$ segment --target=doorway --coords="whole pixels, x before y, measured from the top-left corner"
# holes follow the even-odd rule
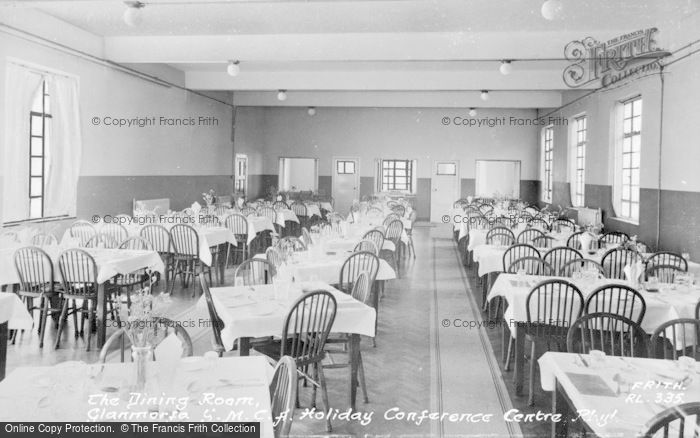
[[[354,199],[359,199],[359,186],[360,182],[359,169],[359,158],[333,158],[332,181],[332,193],[335,203],[334,210],[344,214],[348,212]]]
[[[434,161],[431,173],[431,222],[442,222],[441,218],[450,212],[454,203],[460,196],[459,161]]]

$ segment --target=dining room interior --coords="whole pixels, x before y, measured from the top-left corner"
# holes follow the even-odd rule
[[[700,0],[1,0],[0,9],[0,407],[3,436],[18,437],[40,424],[64,424],[64,430],[36,429],[39,435],[73,436],[68,427],[97,434],[280,437],[323,436],[680,437],[700,435],[700,147],[693,127],[700,122]]]

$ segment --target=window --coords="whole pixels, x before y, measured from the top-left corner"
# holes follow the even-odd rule
[[[542,164],[543,168],[542,177],[542,182],[543,186],[542,191],[542,200],[548,203],[552,203],[553,183],[553,133],[554,131],[553,126],[548,126],[544,128],[542,136]]]
[[[342,161],[338,160],[336,164],[337,168],[336,170],[337,174],[354,174],[355,172],[355,162],[353,161]]]
[[[450,162],[442,163],[440,161],[437,165],[436,174],[438,175],[442,175],[455,176],[457,173],[456,164],[454,163],[448,163]]]
[[[583,115],[574,119],[572,135],[572,148],[571,152],[572,160],[572,177],[570,181],[571,187],[572,202],[574,206],[581,207],[585,206],[585,164],[587,137],[587,116]]]
[[[50,97],[47,91],[46,81],[43,81],[40,91],[35,96],[30,113],[29,146],[29,219],[44,218],[45,183],[46,171],[46,156],[49,140],[49,123],[47,119],[51,119],[50,108]]]
[[[236,154],[235,159],[236,164],[235,181],[234,188],[235,192],[243,194],[247,193],[247,175],[248,177],[247,169],[248,159],[247,155],[241,154]]]
[[[615,179],[619,189],[617,193],[619,208],[617,212],[618,216],[635,222],[639,220],[640,172],[641,144],[642,114],[642,98],[639,96],[621,103],[622,119],[622,132],[621,145],[619,149],[619,163],[616,170],[618,174]]]
[[[414,160],[392,160],[381,160],[381,179],[381,191],[398,191],[412,193],[414,192]]]

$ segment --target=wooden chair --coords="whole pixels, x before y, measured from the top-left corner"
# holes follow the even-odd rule
[[[566,277],[573,277],[574,272],[582,272],[588,270],[596,270],[601,277],[605,278],[607,274],[606,273],[604,268],[597,262],[593,260],[587,259],[574,259],[562,265],[558,273],[559,276]]]
[[[687,273],[682,268],[676,265],[665,265],[655,264],[653,265],[648,265],[645,270],[645,278],[647,279],[652,277],[656,277],[659,282],[666,283],[674,283],[675,279],[677,275],[681,275]]]
[[[390,241],[394,244],[394,248],[393,252],[384,248],[380,248],[380,255],[385,259],[387,255],[393,262],[395,268],[397,277],[400,277],[400,264],[402,260],[403,249],[403,243],[401,239],[404,229],[402,220],[396,219],[390,222],[386,228],[385,239]]]
[[[542,258],[551,265],[555,273],[559,272],[565,264],[573,260],[580,260],[584,258],[579,251],[568,247],[557,247],[551,249],[544,254]]]
[[[376,246],[371,240],[363,239],[354,247],[353,252],[364,252],[362,251],[370,252],[378,256],[379,255],[379,251]]]
[[[287,254],[289,252],[295,252],[306,251],[307,247],[305,243],[298,237],[292,236],[287,236],[282,238],[277,242],[276,247],[283,255]]]
[[[670,406],[655,416],[645,424],[643,431],[636,436],[642,438],[668,438],[675,437],[679,438],[690,437],[697,438],[700,427],[700,403],[696,402],[689,402],[674,406]]]
[[[550,249],[554,247],[556,239],[552,237],[547,235],[542,235],[544,236],[535,237],[537,238],[533,239],[532,244],[533,245],[538,248],[545,249]]]
[[[251,206],[244,206],[244,207],[240,209],[240,214],[244,216],[245,217],[247,217],[251,215],[255,215],[256,213],[256,208]]]
[[[282,201],[275,201],[272,205],[272,206],[275,210],[286,209],[284,210],[288,210],[290,209],[288,204],[286,202]]]
[[[361,240],[367,240],[372,241],[379,252],[383,248],[385,238],[384,233],[380,230],[374,229],[365,233]]]
[[[277,211],[272,207],[263,206],[258,208],[257,212],[257,216],[264,217],[268,218],[272,223],[276,230],[278,230],[279,224],[277,224]],[[263,248],[265,249],[271,246],[273,241],[272,234],[272,230],[264,230],[261,237],[263,244]]]
[[[507,272],[509,268],[515,260],[526,257],[541,258],[540,252],[536,248],[531,245],[527,244],[515,244],[510,247],[504,252],[503,257],[503,272]]]
[[[504,226],[497,226],[488,231],[486,238],[486,244],[492,245],[509,246],[515,244],[515,237],[512,231],[508,228]]]
[[[529,221],[528,225],[533,228],[539,229],[545,232],[549,232],[551,230],[549,225],[547,221],[546,221],[540,217],[536,217]]]
[[[528,228],[519,233],[516,240],[517,243],[531,244],[534,239],[538,237],[545,236],[544,232],[538,229],[534,228]]]
[[[237,242],[237,246],[228,245],[226,260],[226,266],[229,266],[229,261],[231,253],[240,255],[240,258],[235,257],[234,264],[237,264],[246,259],[250,256],[250,249],[248,243],[248,222],[245,215],[238,213],[232,213],[225,218],[225,225],[234,235]],[[236,263],[239,259],[240,261]]]
[[[278,270],[284,261],[284,257],[278,249],[274,247],[271,247],[266,250],[266,259],[269,263],[272,270],[271,274],[273,277],[276,276]]]
[[[405,210],[406,210],[404,206],[400,204],[398,204],[393,207],[391,207],[391,210],[401,218],[402,217],[405,215]]]
[[[164,226],[156,224],[150,224],[143,227],[139,234],[142,238],[149,242],[152,249],[158,253],[163,261],[165,269],[166,290],[170,290],[169,286],[174,269],[174,256],[170,233]]]
[[[631,287],[620,284],[608,284],[596,288],[586,299],[584,311],[587,314],[598,313],[602,312],[605,313],[618,315],[634,321],[638,324],[642,323],[646,310],[646,303],[644,298],[638,291]]]
[[[193,347],[191,339],[185,328],[180,324],[168,318],[159,317],[154,319],[151,326],[156,340],[155,347],[167,337],[171,334],[175,334],[180,341],[183,348],[182,357],[189,357],[193,355]],[[127,337],[125,328],[120,328],[107,339],[100,352],[98,363],[106,363],[108,355],[114,350],[118,349],[120,353],[120,362],[125,362],[128,337]],[[153,360],[158,360],[154,350]]]
[[[78,220],[71,225],[69,229],[69,236],[77,240],[78,246],[84,247],[91,238],[97,234],[97,233],[94,227],[90,222],[83,220]]]
[[[84,312],[88,313],[88,331],[87,348],[89,352],[92,333],[91,329],[94,321],[97,302],[98,285],[97,278],[97,266],[92,256],[82,249],[68,249],[59,254],[58,265],[62,283],[62,287],[58,292],[62,300],[62,307],[56,339],[55,348],[59,348],[61,336],[68,315],[72,313],[76,340],[84,331]],[[81,326],[79,331],[77,316],[78,311],[81,315]],[[78,306],[77,301],[82,301],[82,306]]]
[[[193,298],[196,293],[196,288],[195,277],[207,273],[211,284],[212,278],[211,268],[203,263],[200,257],[199,235],[193,227],[183,224],[176,224],[170,230],[171,241],[174,251],[174,264],[173,277],[170,286],[170,294],[173,290],[176,276],[180,274],[183,288],[188,288],[190,276],[193,281]]]
[[[700,359],[700,320],[689,318],[681,318],[668,321],[660,325],[653,333],[649,345],[649,357],[660,359],[668,359],[677,360],[679,356],[688,356],[692,357],[696,360]]]
[[[110,236],[113,240],[119,244],[125,240],[128,236],[128,232],[124,226],[118,223],[106,223],[99,229],[99,234],[106,235]]]
[[[526,338],[532,342],[530,361],[529,391],[528,406],[534,405],[535,374],[535,364],[537,360],[536,354],[538,345],[542,345],[548,347],[553,344],[561,346],[566,344],[568,329],[574,321],[581,316],[584,302],[583,296],[577,286],[565,280],[552,279],[544,281],[533,287],[526,299],[527,324],[518,328],[525,330]]]
[[[646,261],[646,278],[654,276],[659,278],[659,281],[667,283],[672,283],[676,274],[679,273],[685,273],[688,269],[687,261],[679,254],[668,251],[662,251],[652,254]]]
[[[31,245],[40,247],[58,245],[58,240],[54,235],[50,233],[37,233],[32,237],[31,241]]]
[[[126,293],[127,301],[127,307],[131,309],[131,292],[134,290],[135,286],[143,287],[150,279],[148,272],[144,269],[139,269],[137,271],[125,274],[118,274],[112,279],[112,283],[115,287],[115,290],[119,295],[122,290]],[[152,250],[152,247],[148,241],[140,237],[135,236],[126,239],[119,245],[119,249],[136,250]]]
[[[612,232],[607,232],[602,235],[599,239],[599,243],[604,244],[621,244],[629,240],[629,236],[625,233],[620,231],[610,231]]]
[[[204,276],[200,276],[199,279],[200,283],[206,302],[213,334],[212,345],[219,357],[222,357],[226,351],[226,349],[223,343],[221,332],[224,327],[224,322],[219,316],[214,304],[209,286]]]
[[[323,402],[326,410],[330,409],[325,376],[323,369],[322,362],[326,356],[325,349],[326,342],[336,316],[337,304],[332,294],[326,291],[319,290],[306,293],[295,301],[284,320],[281,340],[252,347],[258,351],[277,361],[282,357],[289,356],[293,358],[298,372],[304,379],[312,383],[312,406],[316,405],[317,387],[321,389]],[[331,431],[330,416],[326,420],[327,432]],[[311,376],[307,371],[311,367]]]
[[[647,357],[646,333],[641,328],[639,323],[620,315],[603,312],[598,312],[584,315],[577,319],[570,328],[567,335],[567,349],[568,353],[587,354],[592,350],[601,350],[608,356],[635,357]]]
[[[564,218],[558,218],[553,221],[550,227],[551,231],[562,232],[571,232],[573,233],[576,229],[576,225],[572,220]]]
[[[368,251],[362,251],[351,254],[344,262],[341,268],[338,283],[338,289],[347,293],[351,293],[357,280],[362,272],[367,272],[369,276],[370,288],[374,284],[379,268],[380,262],[379,258],[373,253]]]
[[[234,275],[234,284],[247,286],[271,284],[275,269],[272,264],[267,261],[269,260],[252,258],[244,261],[235,268]]]
[[[506,271],[507,273],[516,274],[521,270],[524,270],[526,275],[549,276],[554,276],[555,272],[550,264],[542,259],[537,257],[523,257],[513,261]]]
[[[271,411],[274,433],[274,438],[287,438],[289,435],[294,415],[295,401],[297,400],[298,380],[298,376],[296,364],[294,360],[291,356],[284,356],[277,362],[270,385],[271,405]]]
[[[35,310],[40,310],[39,324],[40,348],[43,348],[46,325],[48,314],[61,310],[51,307],[52,300],[58,296],[55,286],[54,267],[51,259],[47,253],[38,247],[31,246],[18,249],[14,254],[14,264],[19,278],[19,289],[17,293],[24,302],[30,314]],[[34,300],[38,300],[35,306]]]
[[[115,249],[119,246],[119,242],[112,237],[111,235],[107,234],[102,234],[101,232],[90,238],[85,244],[84,247],[89,248]]]
[[[607,278],[625,280],[624,267],[631,263],[635,262],[640,256],[634,251],[618,247],[609,250],[602,256],[601,263],[607,274]]]
[[[295,201],[291,206],[291,209],[295,214],[299,220],[299,227],[307,227],[308,229],[309,223],[309,219],[307,206],[302,202]]]

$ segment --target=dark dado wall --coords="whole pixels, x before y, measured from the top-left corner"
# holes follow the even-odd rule
[[[540,182],[536,180],[520,180],[520,199],[529,203],[537,203],[539,190],[539,186]],[[461,189],[460,196],[464,198],[475,195],[475,178],[461,178]]]
[[[122,213],[131,214],[134,198],[141,199],[169,198],[172,210],[180,210],[196,202],[203,203],[202,194],[210,189],[214,189],[218,194],[232,194],[232,178],[227,175],[211,175],[181,176],[166,175],[162,176],[81,176],[78,183],[77,203],[77,218],[88,219],[94,215],[118,214]]]
[[[689,252],[692,258],[700,258],[700,193],[650,189],[642,188],[640,192],[640,220],[638,225],[622,220],[616,219],[612,201],[612,187],[608,185],[599,185],[587,184],[585,188],[586,206],[590,208],[601,208],[605,230],[610,231],[622,231],[630,235],[637,235],[639,239],[654,249],[668,250],[679,252]],[[568,183],[555,183],[553,205],[571,206]]]

